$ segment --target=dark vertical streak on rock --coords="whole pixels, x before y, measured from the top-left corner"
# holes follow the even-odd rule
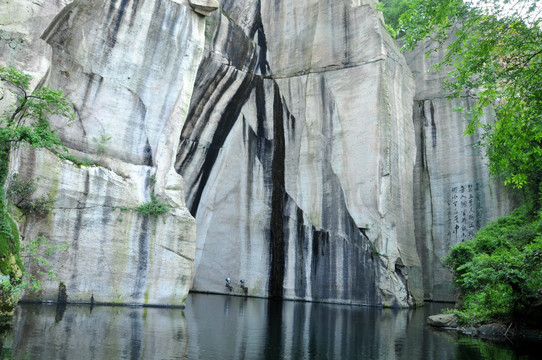
[[[320,300],[328,298],[328,293],[329,287],[326,285],[330,269],[329,266],[329,258],[331,255],[329,251],[330,241],[330,236],[329,232],[321,230],[317,230],[313,225],[312,230],[313,241],[312,246],[312,261],[311,274],[312,294],[313,300]]]
[[[338,272],[342,270],[342,276],[343,282],[349,283],[351,278],[350,275],[350,260],[349,256],[353,256],[355,260],[359,260],[352,263],[358,265],[356,266],[361,266],[359,259],[358,253],[357,251],[350,254],[349,248],[347,245],[346,241],[342,241],[341,247],[342,257],[342,262],[343,264],[342,269],[337,269]],[[339,295],[344,299],[352,299],[352,290],[351,286],[343,286],[342,294]]]
[[[271,137],[268,133],[266,107],[266,98],[263,80],[258,76],[255,85],[255,98],[257,113],[257,127],[256,131],[257,139],[257,152],[256,154],[264,169],[267,173],[271,174],[274,146],[273,141],[268,139]],[[272,177],[266,177],[266,184],[272,185]]]
[[[259,1],[257,5],[256,13],[256,17],[252,28],[249,35],[252,39],[257,34],[257,42],[259,50],[258,63],[259,69],[262,75],[270,74],[270,68],[269,64],[267,60],[267,42],[264,30],[263,25],[261,14],[261,1]]]
[[[87,170],[85,179],[84,190],[81,197],[82,197],[83,201],[78,204],[77,212],[75,221],[74,228],[73,240],[70,245],[73,250],[73,264],[77,264],[78,251],[79,247],[79,239],[83,222],[84,214],[86,210],[86,201],[88,196],[90,192],[90,176]],[[74,272],[71,277],[71,280],[74,281],[78,277],[77,272]]]
[[[149,230],[150,216],[144,216],[142,220],[140,233],[138,241],[138,257],[134,288],[133,292],[131,295],[132,298],[137,301],[142,300],[143,291],[146,284],[147,277],[148,263],[149,257],[150,237]]]
[[[131,28],[134,24],[134,21],[139,7],[140,1],[141,0],[134,0],[132,4],[131,14],[130,19],[130,26]]]
[[[419,163],[421,164],[423,170],[425,167],[425,135],[424,126],[428,126],[428,124],[427,119],[425,115],[424,102],[419,100],[418,105],[417,103],[420,113],[420,145],[421,145],[419,149],[420,151],[421,162]]]
[[[200,65],[195,82],[196,86],[191,101],[189,113],[181,134],[181,140],[187,139],[195,135],[201,135],[197,131],[198,120],[203,119],[208,119],[215,108],[210,108],[204,114],[204,109],[209,102],[217,103],[224,94],[224,92],[217,94],[218,100],[214,95],[219,88],[227,88],[227,86],[220,84],[225,80],[226,85],[232,84],[225,79],[228,73],[230,78],[234,78],[228,71],[228,67],[219,67],[213,74],[209,74],[212,68],[212,58],[205,58]],[[177,167],[181,170],[185,165],[185,163],[190,161],[191,157],[186,157]]]
[[[435,148],[437,147],[437,132],[435,120],[435,111],[433,102],[431,100],[430,104],[431,124],[432,143],[432,147]]]
[[[284,293],[285,257],[284,222],[283,218],[285,201],[285,176],[284,178],[285,166],[284,162],[285,156],[284,127],[283,110],[282,101],[278,85],[275,82],[274,91],[273,116],[274,141],[273,156],[272,178],[273,182],[272,198],[271,221],[270,258],[271,259],[269,285],[268,292],[270,297],[275,298],[282,298]]]
[[[214,134],[206,155],[205,160],[199,174],[199,179],[193,200],[190,206],[190,212],[195,217],[204,188],[219,154],[221,148],[234,125],[238,117],[243,106],[248,99],[253,88],[253,76],[248,73],[237,91],[233,96],[234,101],[229,102],[225,109]]]
[[[113,29],[112,30],[109,34],[108,39],[108,45],[111,49],[115,46],[117,40],[117,36],[121,25],[122,20],[125,14],[126,6],[129,1],[130,0],[121,0],[120,7],[117,14],[116,18],[114,21]],[[115,5],[111,4],[110,9],[110,11],[114,11],[114,6]]]
[[[106,22],[109,23],[111,22],[113,15],[115,12],[115,11],[117,0],[110,0],[109,6],[106,17]]]
[[[305,232],[305,227],[303,217],[303,211],[299,208],[297,208],[297,214],[296,222],[297,228],[296,235],[296,239],[292,239],[296,241],[295,248],[295,289],[294,289],[296,297],[301,298],[305,297],[306,295],[307,284],[306,281],[305,254],[307,253],[307,240]]]
[[[288,122],[288,134],[289,138],[292,142],[295,141],[296,137],[296,119],[294,115],[293,116],[287,107],[286,108],[286,114]]]
[[[117,4],[120,0],[111,0],[109,4],[104,26],[110,30],[107,36],[104,40],[104,44],[107,48],[103,51],[105,60],[110,54],[112,48],[116,45],[119,32],[126,14],[129,10],[130,16],[128,26],[133,28],[136,17],[139,10],[140,2],[142,0],[121,0],[117,10]],[[161,6],[162,1],[157,1],[158,8]],[[131,7],[128,3],[132,2]]]
[[[81,196],[83,200],[82,204],[78,204],[77,214],[74,226],[74,237],[73,242],[71,245],[76,251],[78,248],[78,242],[81,231],[81,227],[83,226],[83,217],[86,210],[86,200],[90,192],[90,176],[87,170],[86,174],[83,194]]]
[[[245,117],[243,115],[243,143],[246,147],[247,159],[246,166],[247,172],[246,187],[247,195],[246,193],[247,202],[245,205],[247,214],[252,214],[253,191],[254,181],[254,172],[252,171],[255,167],[256,162],[257,146],[258,137],[251,127],[249,125]],[[251,226],[248,222],[245,227],[245,232],[247,241],[246,244],[246,249],[247,253],[251,253],[251,244],[250,240]]]
[[[91,101],[91,96],[93,102],[96,98],[97,94],[99,93],[104,80],[104,78],[98,74],[93,73],[88,75],[88,80],[84,96],[82,100],[83,103],[82,108],[86,107],[89,101]]]
[[[171,26],[175,26],[176,21],[172,21],[174,15],[169,14],[167,6],[162,9],[162,1],[156,1],[153,13],[152,20],[154,31],[148,34],[146,40],[144,58],[145,66],[151,67],[155,62],[154,59],[158,56],[164,56],[168,59],[174,51],[168,51],[164,53],[161,48],[168,41],[163,41],[169,37],[169,35],[163,35],[164,32],[172,33],[170,29],[166,29],[167,25]],[[173,17],[168,17],[169,15]]]

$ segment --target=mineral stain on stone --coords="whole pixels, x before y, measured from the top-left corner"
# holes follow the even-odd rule
[[[211,172],[216,161],[221,148],[234,125],[244,104],[248,99],[250,93],[253,87],[253,75],[247,74],[234,96],[235,101],[229,102],[223,112],[218,126],[208,147],[204,163],[199,171],[198,178],[198,182],[195,188],[193,199],[189,205],[191,214],[195,216],[197,212],[202,194]],[[182,167],[180,171],[182,174]],[[191,157],[189,153],[188,157]]]
[[[285,168],[284,162],[285,156],[284,131],[283,106],[278,84],[274,84],[273,120],[274,140],[272,168],[272,188],[270,249],[271,259],[269,278],[269,287],[268,292],[270,297],[281,298],[283,297],[284,290],[283,286],[285,273],[285,250],[284,227],[283,223],[285,200],[285,180],[284,176]]]
[[[149,225],[151,220],[150,216],[143,216],[141,224],[141,230],[139,234],[138,245],[137,258],[134,287],[131,296],[133,299],[138,300],[142,297],[147,281],[148,276],[147,272],[149,264],[150,246],[150,232]]]

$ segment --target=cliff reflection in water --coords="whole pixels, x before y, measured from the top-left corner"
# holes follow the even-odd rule
[[[17,310],[12,338],[4,342],[2,358],[59,359],[362,359],[366,360],[417,359],[439,360],[454,359],[489,359],[484,354],[488,346],[490,352],[505,352],[506,359],[530,359],[515,353],[510,349],[484,342],[485,351],[475,342],[465,343],[446,333],[432,331],[424,325],[426,315],[439,312],[442,306],[431,305],[415,310],[398,310],[296,302],[283,302],[259,299],[197,294],[191,294],[188,298],[185,310],[157,308],[67,306],[64,311],[58,311],[55,305],[20,305]]]
[[[189,353],[191,359],[221,358],[234,359],[398,359],[455,359],[453,343],[440,336],[429,338],[425,335],[431,331],[424,327],[425,318],[424,309],[410,310],[398,310],[329,304],[247,299],[231,297],[221,297],[192,294],[187,306],[193,311],[186,311],[190,338]],[[219,315],[217,309],[223,309],[223,313]],[[426,307],[425,312],[430,311],[430,307]],[[208,316],[211,312],[217,316]]]
[[[15,359],[160,359],[186,359],[188,337],[186,323],[182,309],[145,308],[138,307],[80,306],[67,306],[63,312],[57,311],[57,307],[52,305],[24,305],[18,306],[14,323],[14,333],[12,354]]]

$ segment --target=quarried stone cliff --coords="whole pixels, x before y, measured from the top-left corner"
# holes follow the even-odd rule
[[[33,40],[20,46],[31,46],[40,35],[53,51],[42,56],[51,64],[42,82],[52,88],[64,90],[66,96],[74,103],[75,121],[67,126],[62,119],[51,119],[71,154],[78,158],[99,165],[83,166],[59,158],[48,152],[20,148],[12,162],[13,171],[23,178],[39,178],[40,192],[49,194],[54,200],[53,212],[45,219],[28,218],[21,225],[21,233],[27,242],[42,237],[52,245],[70,245],[66,251],[55,251],[50,257],[57,279],[52,280],[43,275],[43,286],[39,293],[26,292],[26,299],[56,300],[60,283],[66,287],[69,302],[102,302],[171,305],[182,305],[192,282],[195,247],[195,221],[185,206],[183,179],[175,172],[174,163],[182,126],[187,114],[197,69],[203,53],[205,18],[194,11],[202,6],[183,1],[157,1],[75,0],[47,22],[47,26],[27,27],[31,30],[23,35]],[[159,217],[142,214],[135,209],[155,199],[165,202],[171,209]],[[17,6],[34,13],[51,9],[48,3],[22,5],[18,2]],[[2,53],[2,64],[12,61],[11,51]],[[35,274],[40,269],[33,265],[28,269]]]
[[[199,69],[188,117],[183,127],[176,168],[186,181],[187,205],[197,222],[197,246],[193,289],[198,291],[243,294],[239,281],[244,278],[250,295],[306,300],[376,305],[409,306],[421,302],[421,265],[416,251],[412,205],[412,177],[416,151],[412,121],[413,82],[408,67],[371,6],[349,1],[222,1],[220,10],[206,20],[207,51]],[[224,278],[232,278],[233,291],[225,286]]]
[[[416,80],[416,93],[414,99],[413,117],[416,139],[417,154],[414,175],[414,204],[416,241],[422,264],[424,284],[424,296],[426,300],[443,301],[455,301],[457,295],[452,282],[451,272],[443,266],[443,258],[448,254],[450,247],[472,238],[477,230],[488,222],[509,213],[515,205],[513,194],[491,178],[482,151],[476,145],[480,138],[480,131],[472,136],[463,136],[466,127],[465,114],[454,110],[461,107],[467,109],[475,103],[475,92],[467,93],[458,98],[450,99],[442,87],[448,71],[434,72],[430,67],[443,59],[443,51],[433,52],[428,58],[424,54],[436,44],[428,41],[419,45],[416,50],[406,52],[405,56]],[[482,121],[489,123],[495,121],[494,113],[488,108]]]
[[[75,121],[69,125],[62,119],[50,119],[77,162],[61,159],[51,152],[20,148],[13,155],[11,170],[23,178],[40,178],[38,195],[49,194],[55,203],[47,218],[21,217],[20,227],[26,243],[42,237],[52,245],[70,245],[48,256],[58,279],[44,277],[41,293],[26,292],[26,299],[57,300],[59,286],[65,286],[69,301],[172,305],[181,305],[189,289],[205,292],[370,305],[414,306],[426,299],[454,300],[450,275],[440,264],[451,245],[467,239],[488,220],[510,211],[513,202],[489,177],[482,159],[472,146],[476,138],[463,138],[463,123],[452,107],[470,105],[469,96],[451,102],[441,93],[442,76],[425,72],[433,58],[424,59],[420,51],[407,54],[409,65],[383,27],[371,1],[337,0],[241,0],[124,0],[8,1],[0,21],[1,66],[12,64],[34,76],[33,87],[42,84],[61,90],[74,103]],[[171,210],[160,216],[145,215],[136,209],[153,201],[165,202]],[[5,96],[0,105],[4,108],[10,98]]]

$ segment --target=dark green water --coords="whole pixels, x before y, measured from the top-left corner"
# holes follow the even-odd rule
[[[365,359],[468,360],[541,359],[540,344],[499,344],[433,330],[424,325],[427,316],[439,312],[446,305],[430,304],[417,310],[399,310],[292,302],[283,302],[246,298],[197,294],[190,294],[185,310],[156,308],[68,306],[63,310],[53,305],[19,305],[12,330],[4,334],[1,359]]]

